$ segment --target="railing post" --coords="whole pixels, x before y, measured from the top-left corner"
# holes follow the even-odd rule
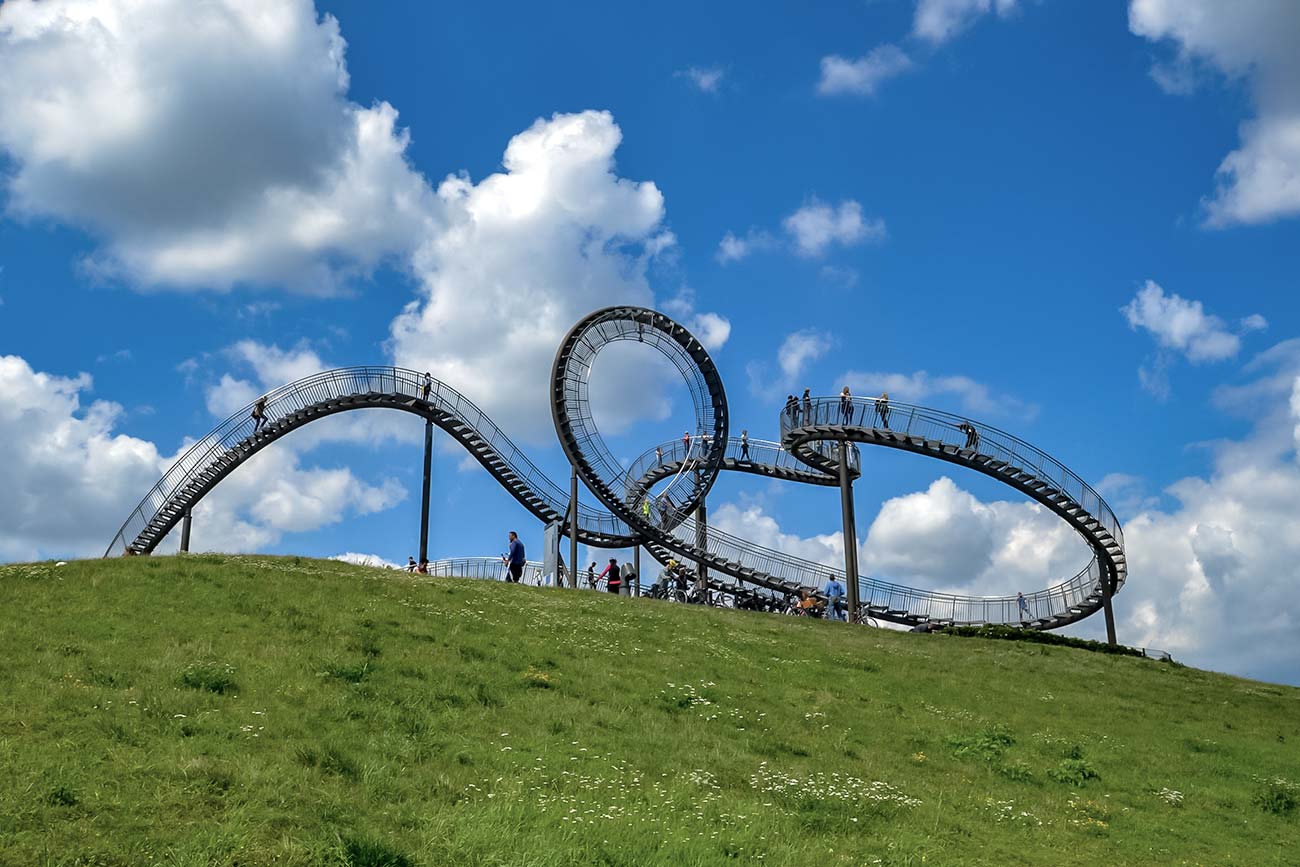
[[[858,566],[856,544],[856,533],[852,487],[852,481],[848,466],[848,441],[840,441],[839,475],[841,494],[846,585],[850,612],[856,612],[859,606]]]
[[[192,519],[192,511],[191,507],[186,507],[183,514],[182,528],[180,546],[180,551],[188,553],[190,549],[190,542]]]
[[[638,541],[633,548],[633,570],[635,574],[634,580],[635,588],[635,596],[639,597],[641,594],[641,578],[640,555],[640,545]]]
[[[419,542],[419,563],[428,563],[428,546],[431,480],[431,458],[433,435],[433,420],[426,419],[424,446],[422,491],[421,520]]]

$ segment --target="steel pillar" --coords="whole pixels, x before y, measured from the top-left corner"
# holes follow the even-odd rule
[[[1102,584],[1103,606],[1107,635],[1108,645],[1115,646],[1117,641],[1112,602],[1113,586],[1113,571],[1109,568],[1103,566]]]
[[[578,476],[575,464],[572,468],[570,489],[571,496],[569,522],[570,554],[570,560],[568,568],[568,583],[570,588],[577,589],[578,555]]]
[[[428,563],[428,544],[431,486],[431,467],[433,432],[433,420],[426,420],[424,444],[422,492],[420,535],[419,540],[419,563]]]
[[[847,442],[840,442],[839,476],[841,494],[847,599],[850,614],[856,613],[860,603],[859,592],[855,518],[851,476],[849,472],[848,450],[849,446]]]
[[[641,579],[640,556],[640,542],[633,547],[633,567],[635,575],[634,581],[635,585],[635,596],[641,596]]]
[[[183,511],[183,516],[180,545],[180,552],[189,552],[192,520],[192,512],[189,506]]]

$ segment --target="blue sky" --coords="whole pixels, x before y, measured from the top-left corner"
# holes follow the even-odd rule
[[[1300,64],[1292,55],[1300,20],[1294,4],[944,0],[848,3],[813,11],[791,4],[658,5],[651,16],[597,3],[494,8],[352,3],[214,4],[200,13],[121,0],[38,6],[7,0],[0,8],[0,152],[5,208],[0,224],[0,429],[16,457],[0,476],[13,493],[0,512],[0,558],[97,555],[171,456],[261,390],[328,365],[395,362],[428,369],[477,400],[561,480],[567,477],[541,389],[557,337],[578,317],[603,303],[653,303],[703,332],[725,377],[735,426],[771,438],[788,391],[879,393],[962,413],[1024,436],[1100,487],[1129,527],[1132,576],[1118,603],[1121,637],[1217,669],[1300,684],[1296,428],[1300,418],[1300,357],[1295,286],[1300,235]],[[416,550],[420,422],[379,414],[302,431],[221,488],[196,521],[195,547],[323,555],[360,551],[397,562]],[[1077,541],[1017,495],[976,476],[899,454],[868,454],[858,492],[862,560],[872,574],[908,583],[990,594],[1036,588],[1084,563]],[[432,549],[437,556],[498,554],[511,527],[537,552],[542,528],[445,441],[437,454]],[[715,521],[765,544],[836,562],[837,494],[726,477],[710,499]],[[630,455],[681,432],[690,415],[684,390],[634,353],[609,359],[598,413],[616,448]],[[1224,619],[1218,611],[1244,603],[1259,615]]]

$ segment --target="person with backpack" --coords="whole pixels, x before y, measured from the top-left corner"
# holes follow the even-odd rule
[[[266,396],[260,396],[254,404],[251,411],[250,416],[255,421],[254,433],[257,433],[267,422],[266,414],[267,400]]]

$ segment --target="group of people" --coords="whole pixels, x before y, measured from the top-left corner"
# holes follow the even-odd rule
[[[597,564],[593,561],[588,567],[586,573],[586,582],[589,589],[595,590],[599,589],[599,583],[604,580],[606,591],[613,594],[629,595],[638,582],[638,576],[633,562],[628,561],[620,565],[617,558],[610,557],[603,571],[597,576],[596,572]]]
[[[854,404],[849,386],[845,386],[839,396],[838,415],[836,419],[827,418],[819,420],[815,416],[813,401],[809,389],[805,387],[801,399],[792,394],[788,395],[783,409],[791,428],[803,423],[808,424],[820,421],[827,424],[835,422],[846,425],[854,423]],[[870,404],[864,404],[858,424],[866,425],[868,421],[868,413],[875,412],[875,426],[889,429],[890,406],[888,394],[886,390]]]

